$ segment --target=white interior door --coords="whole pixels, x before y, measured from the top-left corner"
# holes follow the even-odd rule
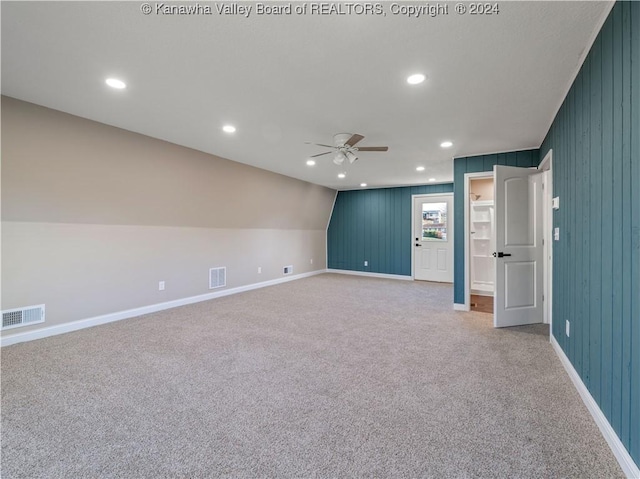
[[[536,170],[495,165],[494,170],[495,231],[496,259],[495,264],[494,327],[502,327],[538,323],[543,322],[543,254],[542,173]]]
[[[426,196],[414,196],[413,244],[414,254],[414,279],[441,282],[453,282],[453,195]]]

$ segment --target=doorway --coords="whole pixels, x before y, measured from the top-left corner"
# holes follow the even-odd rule
[[[416,280],[453,283],[453,246],[454,242],[453,215],[453,193],[441,194],[413,195],[412,208],[412,276]]]
[[[552,170],[552,151],[549,151],[537,168],[519,168],[498,166],[497,170],[511,170],[508,180],[501,178],[501,207],[497,209],[495,171],[472,173],[465,174],[464,191],[465,233],[464,243],[465,301],[464,310],[478,310],[491,311],[488,296],[500,304],[501,308],[498,314],[504,321],[496,321],[496,308],[493,304],[494,325],[501,326],[538,322],[550,324],[552,320],[552,261],[553,233],[552,209],[553,199]],[[537,229],[534,224],[538,221],[540,234],[535,234],[535,244],[540,245],[539,257],[518,259],[518,255],[529,242],[529,238]],[[541,211],[538,220],[531,222],[525,219],[524,211]],[[532,273],[538,271],[542,280],[532,283]],[[509,178],[520,174],[529,178],[526,182]],[[489,237],[484,235],[484,223],[494,231]],[[535,319],[526,310],[535,305],[540,305],[535,307]],[[505,201],[505,186],[514,198]],[[493,185],[493,196],[486,190],[491,181]],[[498,225],[496,219],[499,214],[503,216],[502,226]],[[512,321],[506,321],[505,310],[512,316]],[[499,228],[501,241],[499,245],[497,239]],[[496,280],[500,270],[501,281]]]
[[[464,252],[465,260],[465,310],[484,312],[493,314],[493,302],[495,267],[492,254],[495,250],[494,231],[494,183],[492,171],[465,174],[464,194],[465,230]]]
[[[494,212],[494,177],[470,179],[469,185],[470,219],[469,223],[470,245],[470,261],[469,270],[471,285],[470,310],[475,311],[493,314],[493,302],[495,275],[495,259],[492,254],[495,249],[494,226],[495,217]]]

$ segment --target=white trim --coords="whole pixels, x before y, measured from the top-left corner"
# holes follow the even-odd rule
[[[549,149],[549,150],[543,159],[538,165],[538,169],[542,171],[547,171],[547,170],[551,171],[552,165],[552,155],[553,149]]]
[[[6,337],[2,336],[0,340],[0,346],[4,347],[14,344],[48,337],[79,330],[94,326],[113,322],[186,305],[261,288],[326,273],[325,269],[319,270],[257,283],[237,287],[215,292],[175,300],[131,309],[66,323],[16,334]]]
[[[522,148],[496,151],[488,151],[472,153],[461,156],[453,157],[453,159],[470,158],[478,156],[497,155],[509,153],[514,153],[527,151],[534,150],[538,150],[540,147],[540,145],[534,146]]]
[[[463,311],[470,311],[471,282],[470,265],[470,202],[469,198],[470,192],[470,179],[494,179],[493,170],[481,172],[469,173],[464,173],[464,258],[465,264],[464,273],[465,277],[464,284],[464,298],[465,302],[462,306],[466,309],[460,309]]]
[[[604,437],[621,467],[625,475],[629,478],[640,478],[640,468],[635,463],[601,410],[576,371],[568,358],[555,338],[550,334],[550,342],[578,392],[585,405],[589,411]]]
[[[415,263],[414,265],[415,259],[414,257],[415,253],[415,249],[413,245],[413,240],[415,229],[415,197],[419,195],[411,195],[411,218],[410,225],[411,229],[410,236],[411,244],[410,242],[411,256],[411,278],[415,280]]]
[[[385,184],[377,185],[372,185],[368,187],[345,187],[345,189],[340,189],[337,191],[348,191],[371,190],[387,189],[402,188],[407,188],[427,186],[442,185],[451,185],[454,183],[452,178],[452,180],[446,180],[424,183],[425,182],[415,183],[390,184],[386,185]],[[451,157],[448,159],[452,160],[455,158]]]
[[[465,304],[458,303],[454,303],[454,310],[457,311],[470,311],[470,309],[469,305]]]
[[[410,276],[405,275],[389,274],[357,271],[336,269],[327,269],[326,272],[331,273],[351,275],[379,278],[391,279],[412,281],[414,279]]]
[[[552,200],[553,196],[553,159],[553,151],[551,148],[540,163],[538,169],[546,173],[544,182],[545,186],[545,190],[543,193],[544,217],[544,263],[544,295],[545,299],[544,310],[544,315],[545,323],[552,325],[553,299],[553,218]]]

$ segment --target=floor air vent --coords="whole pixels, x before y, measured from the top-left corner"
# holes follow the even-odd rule
[[[226,286],[226,267],[219,267],[217,268],[211,268],[209,271],[209,289],[213,289]]]
[[[2,312],[2,330],[44,322],[45,320],[45,305],[34,306],[3,311]]]

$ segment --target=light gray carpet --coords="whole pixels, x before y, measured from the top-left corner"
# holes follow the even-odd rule
[[[435,477],[599,478],[623,476],[619,467],[548,342],[547,328],[541,325],[494,331],[489,314],[452,312],[451,286],[328,274],[2,349],[2,477],[158,478],[163,477]]]

